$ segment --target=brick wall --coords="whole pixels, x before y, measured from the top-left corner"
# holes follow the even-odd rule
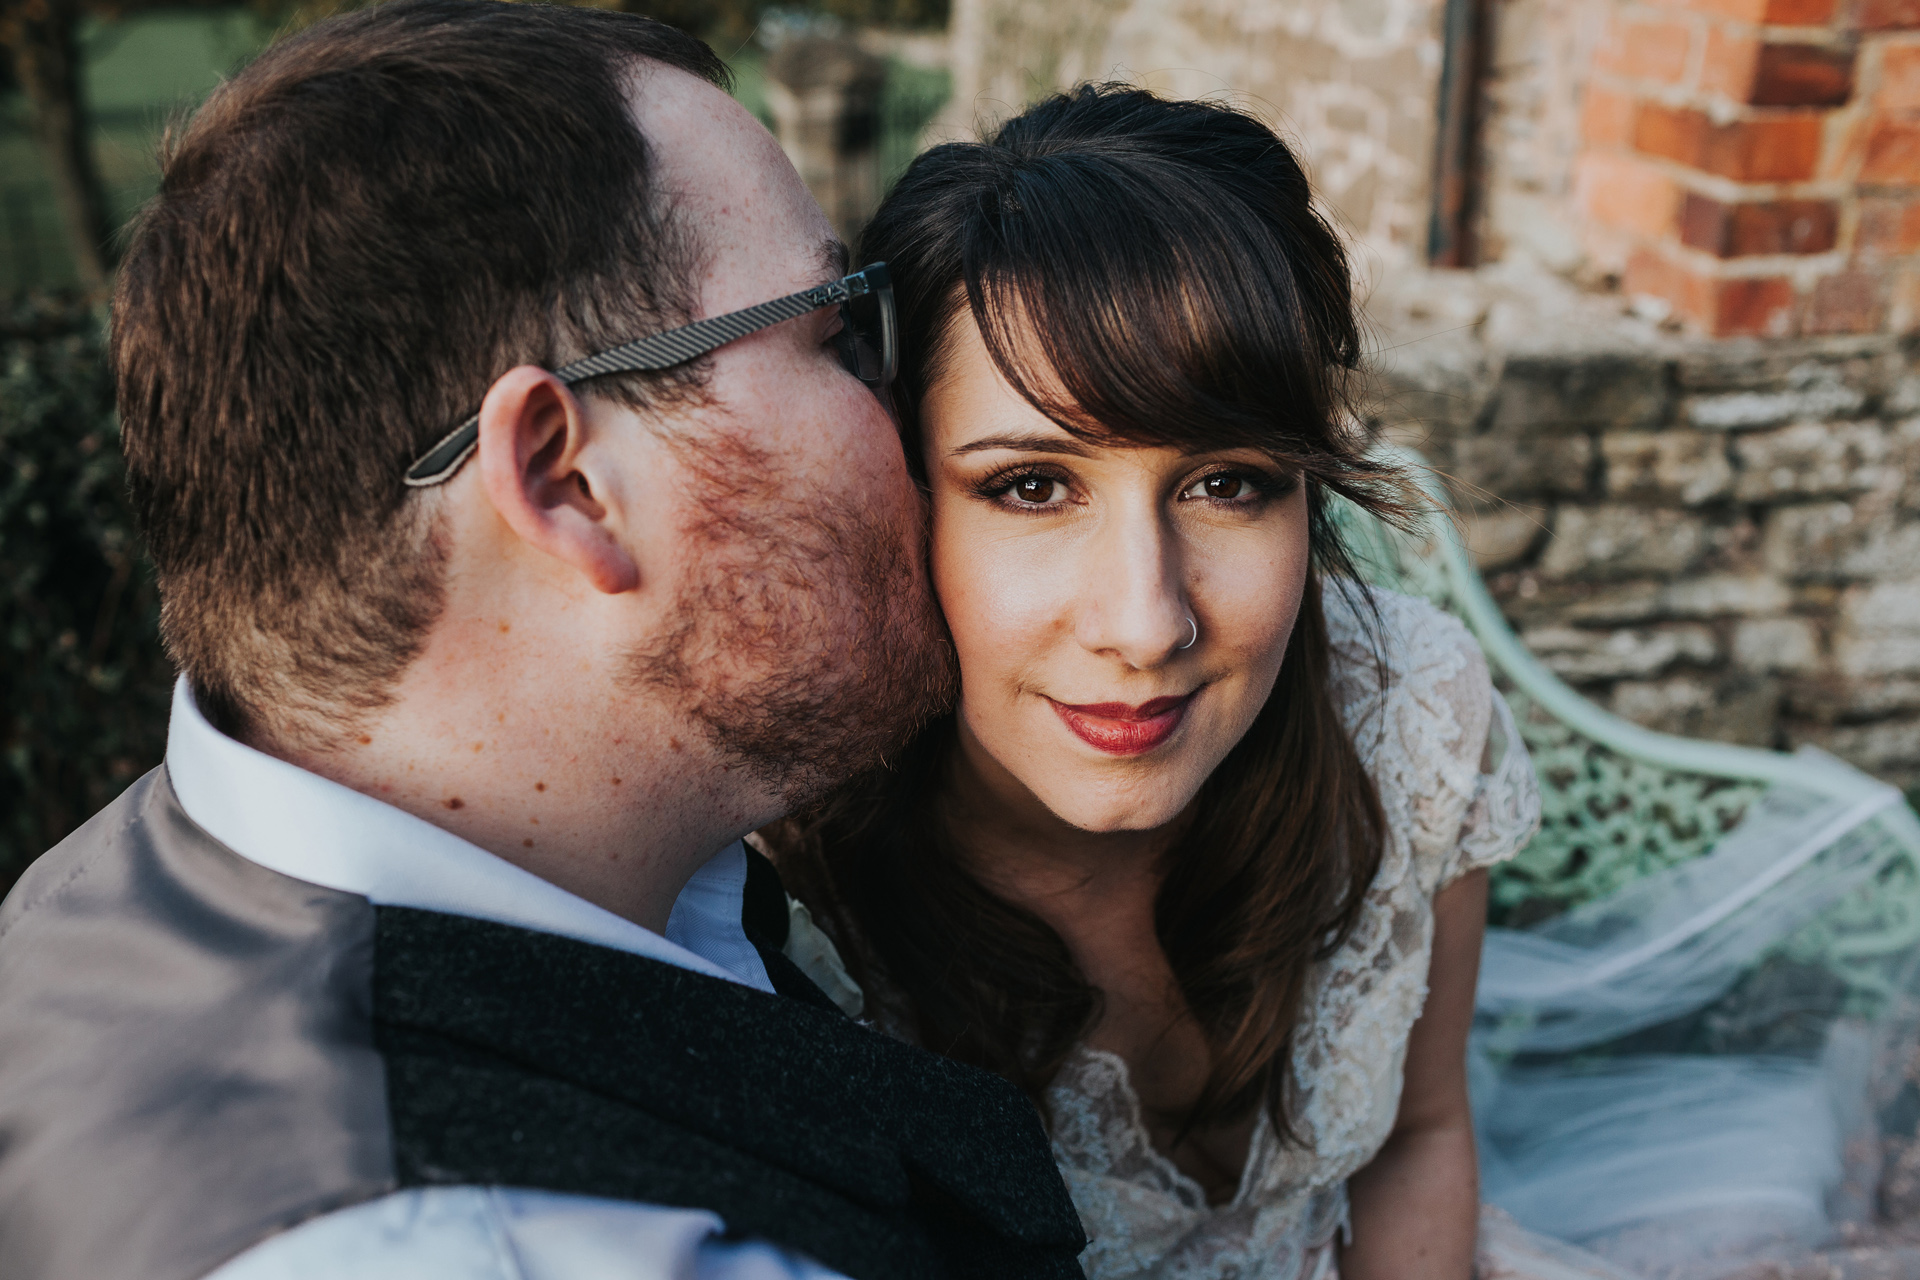
[[[1909,788],[1920,784],[1920,341],[1885,334],[1710,341],[1624,314],[1619,301],[1578,295],[1553,280],[1493,274],[1474,279],[1405,277],[1373,300],[1382,351],[1373,414],[1387,433],[1422,448],[1452,483],[1464,509],[1467,534],[1497,597],[1527,644],[1563,677],[1621,716],[1667,731],[1785,749],[1813,742]]]
[[[1837,334],[1911,329],[1920,312],[1920,29],[1920,5],[1907,0],[1637,0],[1613,4],[1593,53],[1581,106],[1582,153],[1576,167],[1576,198],[1595,263],[1620,272],[1626,291],[1663,300],[1677,316],[1713,335]]]

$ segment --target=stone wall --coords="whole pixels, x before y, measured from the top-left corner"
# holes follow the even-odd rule
[[[1064,0],[1040,5],[1024,0],[953,0],[951,35],[955,95],[933,133],[936,139],[972,134],[1044,94],[1086,80],[1124,79],[1181,97],[1222,96],[1249,109],[1299,143],[1322,200],[1357,244],[1363,275],[1424,259],[1433,161],[1435,107],[1442,52],[1439,31],[1443,0]]]
[[[1920,342],[1880,334],[1769,342],[1686,338],[1549,278],[1489,273],[1402,276],[1371,304],[1379,349],[1370,414],[1390,436],[1421,448],[1453,485],[1484,574],[1525,642],[1563,677],[1622,716],[1665,731],[1782,748],[1813,742],[1908,788],[1920,781]]]

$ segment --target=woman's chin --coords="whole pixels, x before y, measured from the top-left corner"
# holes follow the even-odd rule
[[[1090,781],[1083,788],[1054,778],[1048,786],[1034,788],[1035,793],[1054,815],[1074,828],[1094,834],[1107,834],[1156,830],[1176,820],[1187,806],[1197,788],[1153,789],[1149,792],[1116,793],[1112,785],[1102,786]]]

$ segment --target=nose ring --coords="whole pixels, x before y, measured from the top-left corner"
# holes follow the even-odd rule
[[[1189,613],[1187,620],[1192,630],[1189,640],[1183,644],[1176,647],[1181,650],[1190,649],[1198,640],[1198,629],[1197,622]]]

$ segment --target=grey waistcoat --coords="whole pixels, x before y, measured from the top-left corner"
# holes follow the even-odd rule
[[[502,924],[369,902],[281,875],[240,857],[192,824],[158,769],[33,866],[0,908],[0,1276],[7,1280],[195,1280],[258,1241],[307,1219],[406,1186],[464,1183],[529,1187],[717,1211],[732,1230],[795,1248],[858,1280],[1071,1280],[1084,1237],[1032,1106],[1004,1080],[876,1034],[846,1018],[745,921],[779,993],[775,996],[622,952]]]
[[[366,899],[292,879],[232,854],[185,816],[162,769],[150,773],[30,869],[0,907],[0,1275],[12,1280],[191,1280],[277,1230],[395,1187],[382,1058],[372,1043],[369,1003],[376,912]]]

